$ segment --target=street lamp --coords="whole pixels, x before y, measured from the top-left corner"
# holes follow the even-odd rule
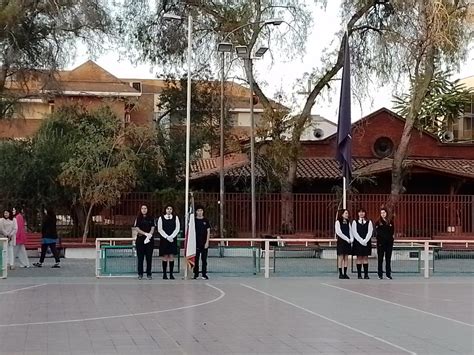
[[[225,57],[225,53],[232,52],[233,48],[232,43],[226,41],[230,35],[240,29],[254,24],[273,25],[279,25],[284,22],[282,19],[271,19],[257,22],[248,23],[238,27],[227,33],[222,42],[219,43],[217,49],[221,54],[221,98],[220,127],[220,237],[224,238],[224,193],[225,189],[224,158],[224,105]],[[251,144],[251,161],[253,161],[251,174],[252,186],[252,238],[255,238],[256,213],[255,198],[255,191],[254,160],[254,153],[253,153],[254,144]],[[250,89],[251,121],[253,120],[253,82]],[[262,47],[254,53],[256,57],[260,57],[269,49],[266,47]],[[237,46],[236,49],[238,56],[238,47],[245,47],[245,55],[248,51],[247,46]],[[254,123],[252,122],[252,133],[251,137],[254,137],[253,131]]]
[[[250,73],[249,77],[250,103],[250,122],[251,126],[250,143],[251,176],[251,219],[252,239],[256,239],[256,214],[255,169],[255,123],[254,112],[253,89],[253,59],[262,57],[268,49],[268,47],[261,47],[255,51],[254,57],[252,57],[248,46],[236,46],[236,50],[237,56],[243,59],[246,67]]]

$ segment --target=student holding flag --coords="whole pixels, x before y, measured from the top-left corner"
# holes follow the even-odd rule
[[[157,227],[160,238],[159,254],[162,258],[163,279],[168,279],[167,272],[167,268],[169,264],[170,279],[175,279],[173,274],[174,268],[174,255],[177,255],[177,239],[180,229],[179,217],[173,214],[173,208],[171,205],[167,205],[165,209],[165,213],[158,218]]]
[[[201,267],[202,279],[208,280],[207,271],[207,260],[209,244],[210,234],[210,224],[208,219],[204,217],[204,210],[203,206],[199,205],[196,208],[195,226],[196,246],[195,261],[194,270],[194,279],[197,279],[199,275],[199,259],[201,256]]]

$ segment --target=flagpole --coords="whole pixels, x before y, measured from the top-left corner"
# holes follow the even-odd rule
[[[346,209],[347,207],[347,196],[346,181],[346,177],[343,177],[343,209]]]

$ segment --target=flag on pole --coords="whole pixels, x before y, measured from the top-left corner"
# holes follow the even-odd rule
[[[195,228],[194,207],[192,201],[189,207],[189,211],[188,224],[185,235],[185,252],[187,267],[191,268],[195,266],[196,244],[196,232]]]
[[[338,117],[337,136],[337,149],[336,158],[339,162],[343,177],[347,179],[347,183],[350,183],[352,175],[352,168],[351,164],[352,156],[351,115],[351,89],[350,66],[350,54],[349,39],[347,33],[345,33],[343,41],[345,42],[344,53],[343,73],[342,76],[340,100]]]

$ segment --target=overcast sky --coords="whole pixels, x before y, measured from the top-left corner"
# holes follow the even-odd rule
[[[326,12],[316,7],[313,13],[314,25],[308,36],[306,53],[298,59],[289,62],[280,57],[277,51],[273,50],[273,63],[268,54],[265,59],[255,62],[254,66],[257,78],[265,81],[263,87],[266,95],[273,98],[276,92],[281,91],[290,96],[295,92],[294,87],[300,84],[302,89],[308,85],[301,79],[305,72],[310,72],[312,68],[320,66],[320,53],[329,46],[339,28],[340,21],[339,16],[340,0],[328,1]],[[158,68],[153,68],[148,65],[140,65],[136,66],[124,58],[120,61],[117,52],[109,52],[97,58],[93,58],[99,65],[119,78],[155,78]],[[364,116],[383,106],[391,108],[392,90],[389,85],[382,88],[376,86],[372,91],[374,95],[360,104],[353,98],[352,120],[355,121]],[[313,112],[333,121],[337,121],[338,92],[334,92],[331,100],[321,100],[313,108]],[[459,72],[454,74],[456,79],[474,75],[474,51],[471,47],[470,56],[466,63],[462,63]],[[69,69],[76,67],[90,58],[85,49],[78,49],[78,55]],[[298,103],[303,105],[305,97],[300,94]]]

